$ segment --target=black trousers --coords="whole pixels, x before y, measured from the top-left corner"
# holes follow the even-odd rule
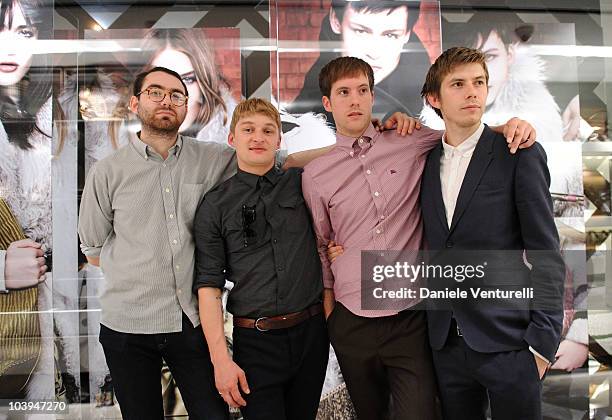
[[[541,419],[541,392],[542,386],[533,353],[528,348],[512,351],[492,353],[482,353],[472,350],[462,338],[451,332],[445,345],[441,350],[432,352],[440,390],[440,396],[445,420],[485,420],[487,409],[490,403],[492,420],[534,420]]]
[[[248,395],[243,394],[247,405],[240,410],[246,420],[315,420],[326,371],[329,352],[329,341],[323,315],[319,314],[293,327],[289,328],[262,332],[255,329],[235,327],[233,331],[233,359],[245,372],[250,391]]]
[[[215,420],[226,420],[229,416],[229,409],[218,393],[215,386],[213,369],[204,335],[200,326],[194,328],[187,317],[183,315],[183,330],[177,333],[157,334],[133,334],[117,332],[101,324],[99,340],[103,348],[112,379],[113,385],[123,418],[127,420],[136,419],[164,419],[162,400],[161,377],[162,357],[166,362],[178,386],[190,419]]]
[[[393,316],[374,318],[356,316],[337,301],[335,307],[328,319],[328,328],[331,342],[337,356],[340,367],[359,420],[395,419],[400,420],[425,420],[438,418],[436,402],[436,385],[427,333],[426,314],[421,310],[407,310]]]

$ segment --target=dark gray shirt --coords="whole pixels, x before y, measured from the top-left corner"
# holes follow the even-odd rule
[[[226,279],[233,282],[234,286],[229,295],[227,308],[234,316],[254,318],[279,315],[299,311],[321,301],[322,285],[321,267],[309,213],[305,205],[301,190],[301,169],[291,169],[285,172],[273,168],[262,177],[239,170],[237,174],[208,193],[196,213],[194,224],[196,248],[196,275],[193,287],[195,294],[200,287],[222,288]]]

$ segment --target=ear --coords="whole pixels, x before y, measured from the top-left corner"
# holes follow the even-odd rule
[[[228,144],[233,147],[235,148],[234,141],[234,136],[231,131],[228,135]]]
[[[139,101],[138,97],[134,96],[133,95],[130,99],[129,104],[129,109],[132,113],[136,114],[138,113],[138,109]]]
[[[331,104],[331,100],[326,96],[323,96],[322,99],[322,103],[324,107],[324,109],[328,112],[332,112]]]
[[[427,94],[426,97],[427,102],[431,107],[435,108],[440,109],[440,101],[438,96],[436,95],[431,94]]]
[[[333,32],[337,34],[341,34],[342,30],[342,25],[337,16],[333,8],[334,7],[330,7],[329,18],[331,28]]]
[[[508,60],[508,64],[511,65],[514,63],[516,53],[516,49],[518,45],[518,43],[511,43],[513,44],[509,44],[507,48]]]

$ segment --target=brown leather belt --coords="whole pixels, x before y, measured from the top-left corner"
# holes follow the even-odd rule
[[[266,331],[270,330],[288,328],[292,327],[322,312],[322,304],[318,303],[302,311],[271,317],[261,317],[256,319],[248,318],[233,318],[233,323],[235,327],[252,328],[262,331]]]

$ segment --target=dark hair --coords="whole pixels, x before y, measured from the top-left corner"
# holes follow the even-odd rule
[[[324,96],[330,97],[332,84],[343,78],[363,75],[367,76],[371,92],[374,88],[374,75],[371,66],[366,62],[359,58],[346,56],[348,57],[340,57],[333,60],[326,64],[321,70],[319,74],[319,85],[321,93]]]
[[[517,42],[525,42],[530,39],[534,31],[533,25],[525,23],[513,13],[495,12],[476,11],[466,23],[450,23],[442,26],[442,37],[445,49],[457,46],[468,46],[479,49],[493,31],[497,34],[505,45],[507,45]]]
[[[454,47],[444,51],[431,66],[426,76],[424,84],[420,95],[427,100],[427,95],[431,95],[439,97],[441,83],[445,76],[452,72],[457,65],[476,63],[481,64],[484,70],[486,81],[488,85],[489,76],[484,53],[476,49],[464,47]],[[439,109],[432,107],[438,116],[443,117]]]
[[[349,7],[358,12],[379,13],[385,12],[389,14],[395,10],[402,7],[406,7],[408,12],[407,30],[411,31],[419,17],[420,11],[420,1],[415,1],[411,0],[405,1],[400,0],[396,1],[388,0],[366,0],[358,1],[336,0],[332,0],[332,7],[337,18],[340,23],[342,22],[346,8]]]
[[[184,90],[184,94],[188,96],[188,91],[186,85],[183,81],[180,75],[176,72],[172,70],[168,69],[164,67],[154,67],[137,75],[133,83],[133,95],[136,96],[141,93],[143,83],[145,78],[150,74],[154,72],[163,72],[175,77],[179,80]]]
[[[8,140],[20,148],[26,150],[32,147],[29,141],[30,134],[36,131],[50,138],[52,132],[46,132],[37,125],[37,115],[42,106],[48,101],[52,94],[53,74],[49,55],[43,54],[37,54],[32,57],[30,68],[21,80],[14,85],[6,87],[0,87],[0,120],[7,134]],[[19,8],[23,13],[26,23],[37,30],[38,39],[52,39],[52,8],[37,0],[0,0],[0,31],[12,28],[15,7]]]

